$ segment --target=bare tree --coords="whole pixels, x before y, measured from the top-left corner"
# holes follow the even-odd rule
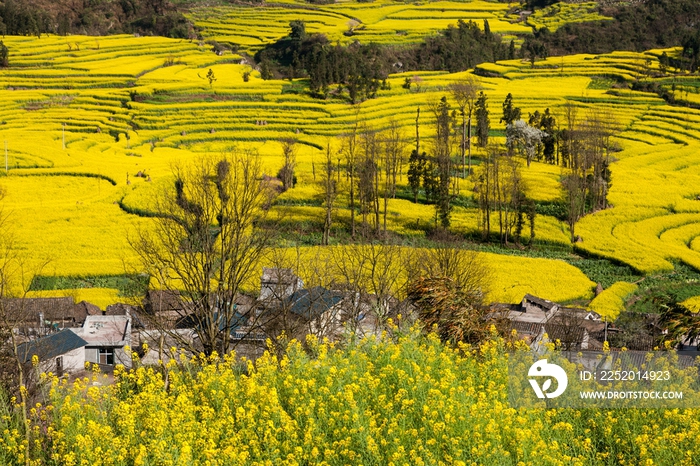
[[[404,159],[404,150],[406,143],[397,120],[391,119],[389,128],[383,135],[383,147],[384,155],[383,159],[384,171],[384,182],[383,197],[384,201],[383,218],[383,227],[385,236],[387,231],[387,219],[388,197],[395,198],[397,178],[397,176],[401,171]]]
[[[591,178],[590,183],[591,211],[608,208],[606,198],[610,183],[610,165],[611,137],[619,128],[615,118],[609,111],[591,110],[582,124],[581,132],[583,137],[583,164],[590,172]]]
[[[567,127],[561,131],[561,136],[562,142],[561,147],[562,163],[563,167],[574,168],[574,163],[578,163],[576,155],[579,151],[578,124],[578,108],[571,102],[567,102],[564,106],[564,112],[563,119],[567,122]]]
[[[259,260],[270,243],[272,230],[257,228],[257,223],[265,218],[267,213],[264,207],[269,201],[271,190],[261,182],[262,171],[259,157],[250,151],[242,151],[217,159],[201,159],[189,167],[174,167],[174,182],[162,192],[157,205],[159,214],[156,218],[152,229],[138,231],[135,237],[129,239],[132,247],[140,258],[142,267],[160,289],[181,292],[186,304],[179,312],[191,321],[200,345],[182,338],[176,331],[168,334],[186,348],[210,354],[217,351],[223,354],[230,350],[231,330],[242,323],[249,316],[242,316],[237,312],[235,300],[243,284],[252,278],[257,271]]]
[[[312,334],[320,338],[336,339],[342,332],[341,324],[342,294],[337,290],[335,274],[331,272],[332,267],[326,249],[318,248],[304,250],[297,248],[273,248],[266,256],[265,263],[273,267],[263,269],[277,286],[266,286],[265,295],[261,294],[259,316],[256,325],[276,346],[276,350],[283,351],[286,341],[293,339],[304,340],[305,335]]]
[[[322,244],[329,245],[329,239],[332,222],[332,215],[335,201],[337,196],[338,184],[334,176],[335,167],[333,158],[334,154],[330,141],[327,141],[321,186],[323,199],[325,207],[324,226]]]
[[[549,338],[558,344],[560,348],[565,351],[573,351],[582,349],[581,346],[584,341],[584,336],[586,332],[585,327],[587,312],[583,310],[573,309],[560,309],[558,313],[545,324],[545,330],[548,334]]]
[[[411,251],[394,243],[385,241],[366,244],[354,244],[333,250],[331,260],[333,274],[337,276],[338,284],[346,293],[346,298],[343,303],[345,318],[350,331],[354,331],[366,319],[374,322],[368,326],[375,330],[381,329],[393,312],[393,303],[405,296],[407,277],[404,271],[404,265],[407,257],[411,255]]]
[[[261,293],[258,300],[258,318],[255,323],[255,327],[261,331],[275,344],[279,343],[278,350],[282,350],[284,343],[281,339],[302,338],[304,333],[304,322],[292,313],[293,304],[292,297],[303,288],[303,281],[298,277],[300,265],[302,261],[299,248],[292,251],[274,248],[269,250],[264,262],[272,267],[263,268],[263,279],[270,282],[269,284],[262,283],[265,289],[261,289]]]
[[[525,202],[525,183],[520,173],[518,162],[513,157],[505,156],[498,163],[496,173],[496,199],[499,216],[499,230],[502,244],[508,244],[509,238],[513,236],[513,230],[516,226]]]
[[[408,276],[408,281],[414,281],[420,277],[446,277],[452,280],[459,287],[466,290],[473,290],[485,295],[489,293],[489,285],[492,280],[491,272],[482,255],[475,251],[462,248],[456,238],[444,238],[433,248],[417,249],[410,264]]]
[[[489,237],[491,228],[491,214],[494,208],[498,173],[499,149],[497,145],[492,144],[487,148],[486,157],[482,162],[474,187],[474,191],[478,198],[478,202],[480,214],[478,223],[482,233],[482,239],[486,241]]]
[[[351,237],[355,239],[355,189],[356,167],[358,162],[359,142],[358,132],[359,128],[359,106],[356,112],[356,118],[351,131],[341,136],[342,142],[342,147],[341,151],[344,157],[348,182],[349,180],[349,205],[351,217]]]
[[[483,161],[474,188],[477,195],[480,213],[479,222],[483,238],[487,239],[490,233],[492,215],[498,215],[499,237],[501,242],[506,244],[513,235],[513,231],[523,219],[527,202],[525,195],[525,183],[520,173],[520,166],[517,160],[503,152],[498,145],[490,145],[487,151],[487,156]],[[519,240],[519,233],[516,233],[516,240]],[[529,214],[533,219],[535,214]],[[523,225],[519,225],[520,231]]]
[[[465,152],[468,151],[468,170],[471,175],[471,157],[472,123],[472,117],[478,93],[482,88],[477,79],[473,75],[469,75],[463,80],[452,83],[449,87],[460,111],[462,118],[461,152],[462,160],[463,177],[466,177],[465,166]]]
[[[379,220],[380,215],[379,202],[379,177],[380,171],[379,162],[379,158],[381,142],[377,132],[364,126],[360,132],[361,150],[361,156],[358,162],[357,170],[358,182],[358,194],[360,206],[360,212],[362,216],[362,229],[363,237],[367,238],[369,234],[369,228],[368,215],[373,214],[373,229],[375,234],[379,232],[380,223]]]
[[[567,222],[569,229],[571,243],[575,242],[575,226],[579,219],[585,214],[585,210],[587,186],[585,175],[580,169],[573,169],[562,177],[562,185],[566,202],[567,216]]]
[[[610,155],[611,147],[611,137],[618,129],[614,119],[609,113],[596,111],[590,112],[583,121],[577,121],[575,107],[568,105],[566,114],[569,126],[564,133],[564,142],[562,151],[568,167],[562,177],[562,181],[567,209],[567,217],[572,243],[576,238],[574,232],[576,222],[588,212],[607,208],[607,193],[611,183],[610,169],[611,159]]]
[[[31,364],[26,359],[27,354],[22,354],[20,348],[23,338],[15,329],[32,325],[41,330],[36,315],[31,315],[25,305],[31,277],[38,276],[49,260],[41,260],[32,264],[20,253],[9,228],[7,215],[0,210],[0,377],[1,389],[9,393],[16,393],[20,401],[23,431],[27,445],[25,455],[26,464],[29,465],[31,460],[31,433],[28,422],[28,408],[33,404],[30,400],[34,395],[38,380],[32,378]],[[0,189],[0,198],[4,197],[4,190]]]

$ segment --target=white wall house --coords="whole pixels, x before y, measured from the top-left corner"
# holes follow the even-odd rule
[[[83,327],[71,330],[87,342],[84,351],[86,362],[96,363],[101,365],[110,366],[121,364],[128,368],[132,365],[131,354],[124,350],[125,345],[131,347],[131,315],[95,315],[86,317]]]
[[[70,329],[65,329],[59,332],[34,340],[22,344],[18,346],[18,353],[25,363],[30,363],[35,355],[39,358],[39,369],[43,372],[51,372],[59,376],[66,374],[70,374],[75,373],[84,369],[87,342]]]

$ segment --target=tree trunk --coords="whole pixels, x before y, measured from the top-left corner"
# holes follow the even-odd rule
[[[375,169],[375,178],[374,182],[375,186],[374,193],[373,205],[375,216],[375,231],[378,235],[381,230],[380,215],[379,190],[379,170],[378,166]],[[379,158],[375,157],[375,160]]]
[[[385,189],[384,202],[383,223],[384,236],[386,239],[387,231],[387,216],[388,198],[386,190]]]
[[[416,155],[420,157],[420,140],[419,129],[419,125],[420,107],[417,108],[416,125]]]
[[[468,121],[468,125],[467,140],[466,142],[468,151],[468,172],[471,177],[471,152],[472,130],[472,115],[470,110]]]
[[[461,150],[462,160],[463,176],[462,174],[463,179],[466,178],[466,161],[465,156],[467,141],[467,125],[466,114],[463,108],[461,112],[462,114],[462,133]]]
[[[331,207],[327,205],[324,226],[323,238],[322,242],[325,247],[329,244],[329,237],[331,222]]]
[[[355,237],[355,215],[354,192],[354,169],[351,165],[350,172],[350,199],[351,221],[351,237],[354,241]]]

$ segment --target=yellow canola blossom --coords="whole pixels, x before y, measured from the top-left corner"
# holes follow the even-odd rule
[[[689,309],[694,312],[699,312],[700,310],[700,296],[694,296],[685,300],[681,303],[683,305]]]
[[[140,366],[128,371],[121,367],[116,370],[114,384],[98,385],[100,374],[68,384],[50,376],[51,404],[31,411],[30,425],[33,443],[30,449],[6,418],[0,419],[0,445],[0,460],[9,465],[20,464],[28,453],[34,464],[91,465],[249,465],[442,464],[483,465],[522,464],[594,466],[612,458],[621,464],[670,464],[668,459],[682,457],[676,464],[692,464],[692,453],[700,449],[700,426],[697,409],[645,410],[511,409],[508,399],[508,353],[516,348],[498,337],[475,348],[464,345],[454,348],[443,345],[435,335],[419,335],[415,329],[397,329],[394,339],[367,338],[339,346],[309,338],[303,346],[293,340],[280,357],[268,352],[255,363],[239,364],[233,356],[184,356],[157,369]]]
[[[637,290],[638,286],[636,284],[624,282],[616,282],[593,299],[589,305],[588,308],[606,318],[608,322],[614,321],[620,313],[626,309],[626,299]]]

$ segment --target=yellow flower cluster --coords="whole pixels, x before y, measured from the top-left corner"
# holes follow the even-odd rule
[[[636,284],[624,282],[616,282],[593,299],[589,305],[589,309],[594,311],[602,316],[606,317],[608,322],[614,321],[620,313],[626,309],[626,298],[637,290],[638,286]]]
[[[51,391],[52,407],[35,410],[29,426],[42,449],[27,449],[18,429],[0,431],[0,459],[5,464],[20,464],[29,451],[35,464],[86,465],[412,465],[494,465],[695,464],[694,453],[700,449],[700,423],[697,410],[578,410],[514,409],[508,404],[507,373],[509,342],[496,338],[478,347],[446,347],[434,335],[424,336],[413,329],[397,336],[348,341],[341,347],[309,337],[305,343],[290,342],[284,357],[267,353],[254,364],[234,357],[181,356],[158,368],[116,369],[114,385],[95,385],[103,377],[95,373],[92,379],[80,379],[71,385],[53,379]]]

